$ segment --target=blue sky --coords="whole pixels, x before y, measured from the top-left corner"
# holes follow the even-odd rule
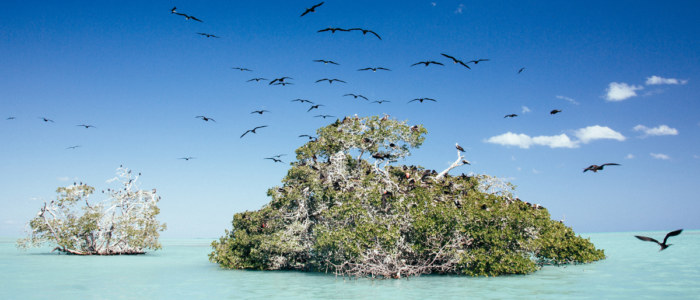
[[[0,112],[0,168],[0,236],[21,236],[25,224],[46,200],[54,199],[56,187],[82,181],[103,190],[120,164],[142,173],[142,188],[157,188],[162,198],[160,219],[170,226],[164,237],[217,237],[229,228],[233,213],[258,209],[267,202],[266,189],[279,184],[289,166],[262,159],[283,152],[286,164],[304,141],[296,136],[311,133],[335,120],[312,117],[318,114],[367,116],[388,113],[391,117],[428,128],[427,141],[402,163],[443,170],[456,158],[454,142],[464,146],[471,165],[452,170],[452,174],[472,172],[497,176],[515,183],[519,198],[546,206],[554,219],[563,219],[578,232],[690,229],[700,228],[700,195],[694,190],[700,177],[700,91],[697,76],[700,72],[700,27],[695,17],[700,13],[699,2],[603,1],[334,1],[330,0],[305,17],[298,16],[317,1],[5,1],[0,26]],[[316,33],[327,27],[374,29],[383,39],[357,32]],[[291,76],[293,85],[271,86],[264,82],[246,82],[253,77],[275,78]],[[450,62],[441,52],[466,60],[488,58],[470,70]],[[589,164],[621,163],[597,173],[581,173]],[[307,113],[308,105],[289,101],[299,97],[326,105]],[[371,100],[390,100],[382,105],[342,96],[348,93],[361,93]],[[424,59],[442,62],[445,66],[409,66]],[[171,7],[204,21],[200,23],[170,13]],[[256,134],[238,138],[245,130],[268,124]],[[340,78],[348,83],[314,83],[320,78]],[[438,102],[406,103],[420,97],[436,98]],[[392,71],[356,71],[366,67],[386,67]],[[198,114],[216,119],[216,123],[195,119]],[[341,65],[320,64],[315,59],[334,60]],[[258,108],[271,111],[263,115],[249,114]],[[216,34],[219,39],[200,36],[198,32]],[[254,72],[241,72],[231,67],[247,67]],[[84,129],[77,124],[91,124],[97,128]],[[56,121],[43,123],[41,116]],[[551,109],[563,111],[550,116]],[[519,117],[503,118],[513,112]]]

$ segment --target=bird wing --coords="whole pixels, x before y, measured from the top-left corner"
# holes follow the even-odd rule
[[[443,53],[440,54],[443,55],[443,56],[451,59],[455,61],[455,62],[459,61],[454,57]]]
[[[444,66],[445,65],[439,62],[433,61],[429,61],[428,64],[435,64]]]
[[[329,28],[319,30],[316,32],[323,32],[332,30],[333,29],[329,27]]]
[[[314,9],[324,4],[325,2],[324,3],[323,1],[311,7],[311,9]]]
[[[308,13],[311,12],[313,8],[308,8],[299,16],[302,17]]]
[[[243,133],[240,137],[241,138],[247,134],[248,133],[252,131],[253,130],[247,130],[247,131]]]
[[[378,67],[377,69],[379,70],[383,70],[392,71],[390,69],[382,67]]]
[[[347,83],[345,81],[338,79],[332,79],[335,81],[342,82],[343,83]]]
[[[268,127],[267,125],[262,125],[264,126],[259,126],[254,128],[253,130],[256,130],[261,128]]]
[[[359,95],[357,96],[366,100],[368,100],[368,98],[362,95]]]
[[[666,244],[667,239],[672,236],[676,236],[680,234],[681,233],[683,229],[679,229],[668,233],[665,237],[663,241],[663,244]]]
[[[617,163],[605,163],[600,166],[616,165],[621,165]]]
[[[641,236],[635,235],[635,237],[643,241],[647,241],[654,242],[660,245],[662,243],[660,243],[655,239],[649,237],[643,236]]]
[[[193,16],[189,16],[190,18],[194,20],[200,22],[204,22],[199,19]]]
[[[369,30],[367,31],[373,34],[379,39],[381,40],[381,37],[375,32],[371,30]]]
[[[471,69],[468,65],[463,62],[458,60],[457,62],[465,67],[469,69]]]
[[[316,83],[327,80],[330,80],[326,78],[322,79],[320,79],[316,81]]]
[[[421,64],[425,64],[427,67],[427,62],[419,62],[412,64],[411,67],[417,65]]]
[[[435,99],[429,98],[424,98],[424,100],[427,100],[437,102]]]
[[[408,102],[406,103],[410,103],[415,101],[419,101],[419,99],[415,99],[411,100]]]
[[[358,71],[372,70],[372,68],[368,67],[366,68],[358,69]]]

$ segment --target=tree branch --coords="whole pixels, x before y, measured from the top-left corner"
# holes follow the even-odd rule
[[[457,153],[458,155],[456,161],[452,163],[449,167],[438,174],[435,178],[436,181],[441,179],[451,170],[455,168],[466,164],[470,164],[461,153],[458,149]]]

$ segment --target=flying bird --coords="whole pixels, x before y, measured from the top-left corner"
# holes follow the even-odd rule
[[[277,78],[272,80],[269,84],[270,85],[271,85],[277,82],[284,83],[286,79],[294,79],[290,77],[288,77],[284,76],[286,77]]]
[[[184,16],[186,20],[190,20],[190,19],[195,21],[202,22],[201,20],[193,16],[182,13],[179,13],[175,11],[175,6],[172,10],[171,8],[171,14],[173,13],[177,15]]]
[[[596,172],[602,170],[606,166],[620,165],[621,164],[613,163],[604,163],[606,164],[598,165],[591,165],[583,170],[583,172],[590,171]]]
[[[478,64],[479,62],[488,61],[490,60],[488,59],[475,59],[477,60],[472,60],[466,63],[471,63],[473,62],[474,64]]]
[[[370,103],[376,103],[381,104],[385,102],[392,102],[388,100],[376,100],[378,101],[374,101]]]
[[[17,119],[13,116],[6,118],[6,120],[12,120]]]
[[[367,33],[371,33],[376,36],[380,41],[381,39],[381,37],[375,32],[371,30],[359,28],[350,28],[352,29],[348,29],[348,31],[362,31],[363,35],[366,35]]]
[[[520,68],[517,72],[517,74],[523,73],[522,72],[526,69],[524,67]]]
[[[252,71],[251,69],[240,67],[232,67],[232,69],[234,69],[242,71]]]
[[[258,126],[252,129],[250,129],[244,132],[240,137],[241,138],[247,134],[247,133],[252,132],[254,134],[256,134],[256,130],[262,128],[269,127],[266,125],[262,125],[264,126]]]
[[[331,33],[335,33],[337,31],[343,31],[347,32],[349,31],[348,29],[344,29],[335,27],[327,27],[329,28],[319,30],[316,32],[322,32],[331,31]]]
[[[420,101],[418,102],[423,103],[425,101],[429,101],[438,102],[434,99],[430,98],[417,98],[412,100],[411,99],[408,103],[414,102],[415,101]]]
[[[306,8],[306,10],[299,16],[302,17],[310,12],[315,12],[315,9],[324,4],[324,2],[321,2],[317,4],[312,6],[311,8]]]
[[[96,128],[96,127],[92,125],[81,124],[79,125],[75,125],[77,126],[81,126],[87,129],[93,127],[91,128]]]
[[[358,71],[362,71],[371,70],[374,72],[376,72],[378,70],[383,70],[390,71],[392,70],[382,67],[368,67],[366,68],[358,69]]]
[[[460,64],[465,67],[469,69],[471,69],[470,67],[461,60],[458,59],[452,56],[442,53],[440,54],[443,55],[445,57],[452,59],[455,64],[459,63]]]
[[[316,81],[316,83],[324,81],[328,81],[330,83],[328,84],[332,84],[335,81],[339,82],[346,83],[345,81],[338,79],[333,78],[335,79],[322,78],[324,79],[320,79]]]
[[[196,157],[187,156],[189,157],[185,157],[179,158],[177,159],[181,159],[187,161],[188,161],[195,158]]]
[[[635,237],[643,241],[648,241],[657,243],[660,247],[661,247],[659,251],[661,251],[667,248],[673,244],[668,244],[666,243],[669,237],[679,235],[682,231],[684,229],[679,229],[674,231],[667,233],[662,243],[661,243],[655,239],[648,237],[635,235]]]
[[[82,146],[78,145],[74,145],[76,146],[72,146],[65,148],[68,149],[75,149]]]
[[[283,161],[281,159],[273,157],[267,157],[269,158],[265,158],[263,159],[268,159],[272,160],[277,163],[278,162],[282,163]]]
[[[196,33],[198,34],[205,37],[209,38],[211,37],[216,38],[220,38],[220,37],[213,34],[203,33]]]
[[[45,117],[38,117],[41,119],[45,122],[50,122],[54,123],[54,121]]]
[[[298,136],[299,137],[306,137],[310,140],[316,139],[317,138],[309,135],[303,134]]]
[[[343,95],[344,96],[351,96],[355,98],[356,100],[358,97],[363,99],[368,100],[368,98],[360,94],[356,94],[351,93]]]
[[[197,116],[194,118],[199,118],[206,122],[210,121],[217,122],[212,118],[211,118],[204,116]]]
[[[320,59],[318,60],[314,60],[314,62],[321,62],[325,64],[330,64],[328,63],[332,64],[339,65],[339,64],[333,61],[329,60],[326,60]]]
[[[321,104],[315,104],[317,105],[313,105],[306,111],[308,112],[312,110],[313,109],[317,109],[321,106],[325,106]]]
[[[424,64],[425,66],[426,67],[431,64],[439,65],[443,66],[445,65],[439,62],[433,61],[421,61],[416,63],[415,63],[411,65],[411,67],[414,66],[421,64]]]
[[[552,115],[562,112],[562,110],[554,109],[555,110],[551,110],[550,113]]]
[[[461,152],[465,152],[464,148],[462,147],[457,143],[454,145],[456,145],[456,149],[460,151]]]
[[[297,98],[298,99],[291,100],[291,102],[309,103],[313,104],[313,102],[309,100],[305,99],[301,99]]]
[[[247,81],[248,82],[254,81],[258,82],[262,80],[269,80],[265,78],[253,78]]]
[[[274,85],[280,85],[284,86],[288,85],[292,85],[294,83],[288,82],[278,82],[273,84]]]
[[[270,112],[266,110],[256,110],[250,113],[252,114],[257,113],[261,115],[265,112]]]
[[[516,114],[507,114],[509,115],[505,115],[504,118],[511,118],[519,116]]]
[[[277,155],[271,156],[275,158],[280,158],[282,156],[286,156],[286,154],[279,154]]]
[[[324,119],[330,117],[335,117],[332,115],[327,115],[323,114],[325,115],[317,115],[313,117],[322,117]]]

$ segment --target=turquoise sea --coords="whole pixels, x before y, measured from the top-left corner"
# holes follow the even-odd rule
[[[103,256],[83,257],[49,253],[49,247],[22,252],[15,247],[15,239],[0,238],[0,299],[238,299],[242,298],[283,299],[509,299],[517,298],[532,299],[700,299],[700,231],[687,231],[670,239],[673,246],[660,253],[656,244],[637,240],[633,235],[638,234],[662,239],[666,232],[635,232],[583,234],[598,246],[606,250],[607,259],[591,264],[562,267],[548,266],[533,274],[522,276],[507,276],[491,278],[456,276],[424,276],[398,280],[345,279],[328,274],[282,271],[252,271],[224,270],[207,261],[211,239],[162,239],[163,249],[140,256]]]

